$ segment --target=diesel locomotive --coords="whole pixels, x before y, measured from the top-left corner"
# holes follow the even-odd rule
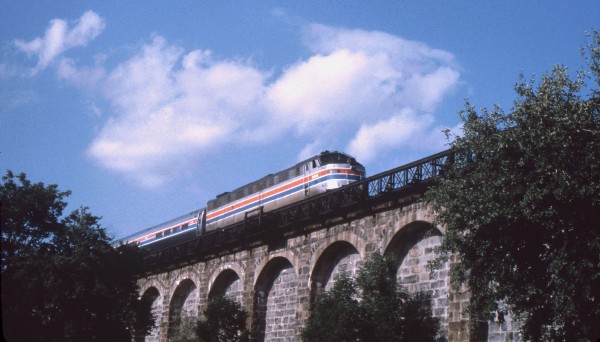
[[[291,167],[274,174],[270,174],[256,181],[250,183],[230,192],[226,192],[209,201],[205,207],[123,238],[118,242],[123,244],[134,243],[142,247],[154,250],[164,248],[197,237],[208,231],[224,228],[244,220],[246,216],[256,212],[268,212],[314,195],[341,187],[365,178],[365,168],[352,157],[344,153],[324,151]]]

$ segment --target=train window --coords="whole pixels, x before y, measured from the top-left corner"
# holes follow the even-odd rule
[[[182,228],[178,226],[178,227],[173,228],[173,233],[175,233],[181,229]]]
[[[161,232],[159,233],[157,233],[155,237],[157,238],[161,238],[163,235],[163,233]]]
[[[169,229],[165,231],[164,232],[165,237],[166,236],[171,234],[171,230]]]
[[[181,226],[181,230],[184,230],[188,228],[189,224],[187,223]]]
[[[312,167],[313,169],[317,167],[317,163],[316,160],[312,160]]]

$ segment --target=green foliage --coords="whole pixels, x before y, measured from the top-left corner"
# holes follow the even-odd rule
[[[343,274],[335,283],[331,290],[319,296],[309,319],[307,320],[305,329],[302,332],[302,340],[307,341],[335,342],[340,341],[357,341],[360,333],[360,324],[362,315],[360,306],[358,300],[358,293],[355,281]]]
[[[363,317],[363,323],[361,329],[361,340],[365,341],[370,337],[377,341],[400,341],[405,340],[403,334],[404,327],[403,320],[407,318],[403,316],[404,304],[408,297],[408,295],[401,286],[397,283],[394,270],[391,263],[379,253],[375,253],[370,256],[360,268],[357,278],[357,283],[361,291],[361,305]]]
[[[465,110],[459,114],[463,121],[463,135],[452,137],[451,145],[456,152],[455,163],[435,188],[426,195],[437,214],[436,223],[447,228],[441,248],[442,255],[437,260],[438,265],[456,252],[461,262],[451,270],[453,284],[467,283],[473,295],[469,309],[472,321],[493,319],[499,313],[500,320],[506,312],[497,305],[501,302],[521,320],[524,338],[535,340],[564,340],[575,341],[581,338],[596,339],[600,334],[597,324],[600,320],[600,228],[600,89],[585,83],[592,78],[600,85],[600,36],[596,31],[588,48],[591,73],[579,71],[573,79],[566,68],[558,65],[538,82],[521,80],[516,86],[517,98],[511,113],[505,113],[498,107],[478,112],[467,102]]]
[[[228,297],[221,296],[211,300],[204,312],[205,319],[198,321],[196,331],[197,335],[201,341],[208,342],[229,342],[248,341],[248,332],[246,328],[246,324],[247,314],[240,304],[236,301]]]
[[[2,229],[1,233],[2,273],[7,268],[7,264],[11,265],[21,259],[23,252],[46,249],[49,236],[63,229],[60,220],[63,211],[67,204],[63,199],[70,195],[69,191],[63,192],[59,191],[57,185],[50,185],[46,187],[43,183],[32,184],[23,173],[16,176],[10,170],[3,178],[3,183],[1,187],[1,207],[2,213],[0,217]],[[16,183],[15,178],[21,183]]]
[[[173,329],[175,330],[171,335],[168,340],[170,342],[194,342],[198,341],[198,338],[196,329],[197,325],[195,317],[182,316],[180,323]]]
[[[439,322],[431,317],[430,304],[423,296],[412,296],[405,292],[402,286],[397,283],[394,269],[390,260],[378,253],[374,253],[368,258],[360,269],[356,281],[344,275],[337,280],[331,290],[318,297],[313,310],[302,332],[303,341],[435,341],[439,331]]]
[[[82,208],[65,217],[61,217],[66,204],[64,199],[70,192],[59,192],[56,185],[32,184],[23,173],[16,177],[9,170],[0,187],[2,235],[2,311],[4,336],[9,341],[103,341],[107,340],[130,341],[136,328],[141,333],[147,332],[153,323],[150,315],[140,311],[141,304],[137,297],[137,288],[134,271],[140,267],[141,256],[137,248],[127,246],[117,249],[113,248],[104,230],[99,226],[99,218],[90,214],[86,208]]]

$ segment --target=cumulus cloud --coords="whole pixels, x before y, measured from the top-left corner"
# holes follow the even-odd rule
[[[343,123],[352,124],[361,121],[368,110],[379,107],[388,99],[393,89],[381,80],[393,77],[394,70],[390,69],[384,56],[370,56],[361,51],[353,52],[343,48],[326,55],[316,55],[305,61],[286,69],[282,76],[269,87],[266,98],[271,110],[278,120],[295,127],[302,133],[313,130],[324,123],[337,124]]]
[[[320,54],[332,55],[339,51],[347,50],[354,54],[363,54],[370,62],[367,77],[368,81],[366,90],[363,83],[356,85],[355,94],[360,94],[368,91],[367,95],[374,93],[383,93],[385,117],[389,115],[389,111],[396,111],[398,106],[409,107],[419,111],[431,111],[438,105],[440,101],[456,84],[459,74],[452,54],[444,51],[432,48],[423,43],[409,40],[382,32],[375,31],[353,30],[334,28],[322,25],[311,25],[306,30],[306,39],[313,52]]]
[[[301,132],[316,132],[331,133],[325,128],[332,124],[338,133],[340,125],[356,134],[345,147],[360,160],[369,160],[379,153],[407,145],[408,140],[427,135],[430,142],[435,135],[437,141],[443,140],[438,128],[434,133],[428,133],[433,127],[434,120],[432,114],[450,91],[456,87],[459,77],[458,69],[451,53],[430,47],[423,43],[408,40],[382,32],[334,28],[322,25],[311,25],[305,29],[305,41],[315,55],[286,69],[280,78],[269,87],[267,98],[272,110],[278,114],[278,119],[293,125]],[[312,150],[309,144],[304,150]]]
[[[45,32],[44,37],[38,37],[28,42],[20,40],[14,41],[17,48],[29,55],[37,57],[38,61],[36,66],[33,70],[34,73],[45,68],[53,62],[62,54],[69,49],[80,46],[85,46],[90,41],[100,34],[105,29],[105,22],[99,15],[92,11],[87,11],[78,19],[74,27],[70,29],[68,24],[65,20],[59,19],[52,20]]]
[[[419,144],[427,143],[422,139],[418,139],[428,134],[427,132],[434,120],[433,116],[428,114],[424,115],[418,115],[412,110],[406,109],[398,114],[384,120],[371,124],[366,123],[361,126],[354,138],[348,145],[347,150],[360,161],[367,163],[376,158],[379,150],[397,149],[402,147],[414,145],[416,139]]]
[[[107,77],[104,94],[114,108],[114,114],[93,141],[88,151],[91,156],[105,167],[123,173],[134,176],[139,183],[148,186],[160,185],[174,172],[189,165],[188,159],[216,150],[235,133],[242,134],[252,126],[243,122],[252,122],[251,117],[259,115],[257,109],[266,75],[243,63],[227,61],[213,61],[210,52],[197,50],[186,53],[181,48],[170,45],[161,37],[155,36],[150,44],[144,45],[138,54],[115,68]]]
[[[18,48],[38,58],[37,70],[55,65],[58,76],[82,87],[94,87],[111,107],[101,112],[109,114],[88,148],[88,156],[104,167],[125,175],[146,186],[157,186],[189,167],[202,156],[216,155],[228,148],[249,144],[276,144],[284,139],[294,139],[299,159],[326,149],[345,148],[363,162],[367,162],[377,155],[404,147],[415,147],[410,143],[415,140],[428,141],[432,147],[442,140],[434,114],[440,104],[457,85],[460,74],[451,53],[383,32],[335,28],[323,25],[310,25],[305,28],[304,37],[310,56],[293,64],[269,71],[260,70],[250,61],[215,58],[210,50],[187,50],[155,35],[129,58],[108,71],[100,65],[81,67],[63,55],[68,49],[86,44],[104,29],[104,21],[93,11],[84,14],[71,29],[64,20],[56,19],[51,22],[43,38],[37,38],[29,42],[17,41]]]
[[[406,146],[414,139],[429,139],[435,120],[432,113],[457,83],[459,76],[452,54],[431,48],[422,43],[407,40],[386,33],[339,29],[320,25],[312,25],[306,29],[307,45],[313,54],[308,58],[283,68],[281,74],[275,77],[245,61],[214,59],[210,51],[198,50],[187,52],[182,48],[168,43],[163,37],[156,36],[135,55],[107,75],[105,96],[114,107],[114,113],[91,144],[89,152],[92,157],[106,167],[122,173],[136,175],[141,183],[149,186],[160,184],[171,176],[169,170],[184,168],[194,156],[210,154],[232,144],[257,143],[274,143],[283,136],[292,133],[300,141],[306,141],[297,154],[301,158],[325,148],[331,148],[332,137],[360,160],[368,161],[381,152]]]

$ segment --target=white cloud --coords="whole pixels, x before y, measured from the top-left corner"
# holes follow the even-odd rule
[[[268,102],[277,119],[292,125],[302,133],[312,132],[312,140],[325,141],[324,137],[343,130],[356,134],[347,147],[361,160],[403,145],[418,136],[440,136],[439,130],[429,133],[435,120],[431,113],[436,111],[440,103],[458,83],[459,73],[451,53],[430,47],[423,43],[407,40],[383,32],[339,29],[321,25],[312,25],[306,28],[305,39],[314,56],[286,69],[281,77],[270,86],[267,96]],[[312,143],[305,148],[313,150]]]
[[[366,161],[383,151],[409,146],[412,139],[429,139],[435,120],[432,113],[457,83],[459,75],[450,53],[430,48],[423,43],[408,41],[386,33],[338,29],[313,24],[307,31],[313,56],[285,68],[280,76],[273,78],[271,73],[259,70],[246,61],[215,60],[210,51],[195,50],[186,53],[183,48],[169,44],[163,37],[156,36],[133,57],[117,66],[107,77],[105,95],[114,108],[114,113],[91,144],[89,152],[92,157],[106,167],[122,173],[135,176],[140,183],[150,186],[160,184],[172,175],[173,170],[187,167],[195,157],[215,154],[227,147],[249,143],[275,143],[286,134],[293,132],[295,138],[305,143],[298,153],[299,158],[323,149],[345,146],[360,160]]]
[[[215,152],[234,135],[251,135],[253,121],[260,121],[258,108],[266,75],[241,62],[213,61],[210,52],[197,50],[185,54],[183,49],[168,44],[163,38],[155,36],[150,44],[144,45],[138,54],[115,68],[107,77],[105,96],[114,108],[114,115],[104,126],[89,148],[89,155],[105,167],[135,177],[136,181],[147,186],[159,185],[181,168],[189,167],[195,156]]]
[[[368,110],[379,107],[389,99],[392,90],[389,84],[385,84],[385,80],[393,77],[394,71],[387,65],[385,56],[370,56],[360,51],[354,52],[343,49],[334,52],[328,55],[316,55],[307,60],[289,68],[282,75],[268,90],[267,99],[270,109],[282,123],[295,126],[301,133],[312,131],[318,126],[324,123],[341,123],[352,124],[361,121]]]
[[[408,40],[381,31],[368,31],[357,29],[353,30],[336,28],[318,24],[313,24],[305,28],[305,42],[313,52],[328,54],[341,49],[349,49],[353,51],[362,51],[371,55],[382,53],[390,57],[391,63],[404,67],[414,73],[419,73],[431,71],[441,65],[455,65],[454,57],[451,53],[441,50],[432,48],[421,42]]]
[[[434,121],[433,116],[428,114],[424,115],[418,115],[413,111],[407,109],[391,117],[373,124],[363,124],[352,141],[348,144],[347,149],[349,153],[362,162],[367,163],[378,157],[378,151],[383,150],[397,149],[403,147],[414,145],[416,139],[420,145],[427,142],[419,138],[426,134],[428,129]]]
[[[34,73],[45,68],[57,59],[64,52],[73,47],[84,46],[102,32],[105,27],[105,22],[99,15],[92,11],[86,11],[79,19],[73,28],[69,29],[68,24],[65,20],[59,19],[53,19],[50,23],[43,38],[38,37],[28,42],[20,40],[15,40],[15,44],[22,52],[38,57],[38,62],[36,66],[33,70]]]
[[[17,48],[39,58],[35,72],[51,65],[56,67],[58,76],[81,87],[95,88],[111,108],[96,109],[105,121],[88,148],[88,155],[102,166],[124,175],[145,186],[157,186],[193,164],[201,157],[216,155],[227,148],[249,144],[276,144],[284,139],[297,139],[299,159],[324,149],[335,149],[344,146],[360,160],[366,162],[374,156],[398,148],[410,146],[414,140],[438,141],[434,113],[441,102],[458,83],[459,73],[451,53],[382,32],[334,28],[322,25],[309,25],[305,31],[306,44],[312,55],[291,65],[283,66],[281,74],[260,70],[249,61],[216,59],[209,50],[187,51],[182,47],[171,44],[157,34],[131,57],[110,70],[105,70],[100,59],[94,66],[80,66],[63,55],[70,48],[85,45],[104,30],[105,23],[96,13],[89,11],[84,14],[71,29],[65,20],[56,19],[51,22],[43,38],[37,38],[29,42],[17,41]]]

